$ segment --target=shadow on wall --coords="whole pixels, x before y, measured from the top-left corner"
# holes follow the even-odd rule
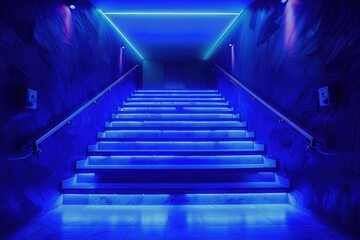
[[[360,80],[360,45],[358,44],[360,28],[360,5],[355,1],[327,1],[289,0],[285,5],[277,1],[256,1],[241,16],[237,26],[214,57],[213,62],[226,69],[247,86],[296,123],[320,140],[320,148],[328,152],[335,152],[337,156],[328,155],[306,150],[306,139],[284,123],[279,123],[279,119],[242,90],[232,85],[226,77],[218,72],[217,77],[218,87],[228,98],[249,124],[249,129],[257,131],[257,141],[267,144],[267,156],[279,160],[280,174],[291,179],[293,186],[293,195],[295,203],[316,213],[328,221],[337,225],[348,231],[360,236],[360,153]],[[319,107],[318,90],[328,85],[337,99],[329,107]],[[231,65],[231,50],[227,44],[232,42],[235,53],[235,69]]]
[[[38,4],[37,2],[25,1],[3,1],[0,11],[0,166],[0,220],[0,236],[16,226],[36,215],[41,214],[52,208],[58,198],[61,180],[72,176],[76,160],[85,158],[87,145],[96,141],[96,131],[102,131],[104,122],[110,119],[111,115],[136,86],[140,75],[131,75],[97,103],[86,110],[73,120],[70,125],[65,127],[41,145],[42,153],[20,160],[9,161],[8,156],[22,151],[22,146],[42,134],[61,121],[83,104],[108,86],[137,63],[134,54],[121,50],[122,44],[118,35],[92,6],[84,1],[73,10],[59,1],[48,1]],[[19,99],[22,90],[30,88],[38,92],[37,110],[26,109],[19,106]]]

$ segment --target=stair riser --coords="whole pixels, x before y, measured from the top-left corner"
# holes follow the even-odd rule
[[[124,121],[122,122],[114,122],[108,123],[107,122],[106,127],[150,127],[157,128],[160,132],[162,127],[174,127],[174,128],[178,127],[183,127],[194,128],[198,127],[207,128],[222,127],[220,128],[231,127],[246,127],[246,123],[244,122],[231,121],[217,122],[207,122],[197,121],[199,122],[193,121],[188,122],[174,121],[157,121],[133,122],[129,121],[129,122]],[[201,131],[204,132],[206,131],[211,132],[214,130],[209,129],[205,129]],[[234,131],[228,131],[231,132],[236,132]]]
[[[132,113],[120,113],[112,116],[113,121],[123,118],[127,118],[129,119],[134,118],[146,120],[147,119],[159,119],[166,120],[170,118],[171,119],[182,119],[186,120],[199,119],[203,119],[204,121],[208,118],[217,119],[233,119],[233,120],[238,118],[239,117],[235,115],[230,113],[223,113],[219,114],[213,113],[206,113],[202,114],[200,113],[196,114],[192,113],[163,113],[165,114],[159,113],[150,113],[146,114]]]
[[[135,93],[130,95],[132,96],[130,97],[141,98],[217,98],[222,97],[221,94],[215,93],[193,93],[195,94],[187,93],[159,93],[155,94],[149,93]]]
[[[128,121],[121,121],[117,120],[110,123],[106,123],[105,126],[107,128],[119,128],[123,127],[130,128],[137,128],[143,130],[147,128],[156,130],[161,131],[167,128],[171,128],[180,130],[181,129],[189,129],[192,131],[196,131],[196,129],[203,131],[207,131],[222,130],[220,129],[226,130],[230,130],[237,129],[246,128],[247,124],[246,122],[241,122],[232,120],[226,121],[209,121],[207,122],[200,118],[199,121],[190,121],[175,119],[172,121],[169,119],[165,121],[153,120],[140,121],[136,121],[131,119]]]
[[[98,142],[98,150],[124,150],[129,149],[129,150],[133,149],[140,150],[144,149],[145,150],[200,150],[219,149],[254,149],[254,143],[252,142],[241,141],[237,142],[227,142],[222,142]]]
[[[90,205],[201,205],[224,204],[288,204],[288,194],[284,193],[275,193],[273,194],[208,194],[200,195],[202,194],[171,195],[167,194],[147,195],[126,195],[108,194],[104,195],[100,194],[63,194],[63,204]]]
[[[195,141],[200,141],[200,142],[205,140],[214,141],[247,141],[251,140],[252,141],[256,139],[250,137],[238,138],[224,137],[226,138],[205,138],[207,137],[202,138],[186,137],[181,138],[171,137],[162,138],[160,137],[156,137],[156,141],[159,142],[167,142],[170,140],[178,142],[182,142]],[[107,137],[99,137],[98,136],[97,141],[132,141],[137,142],[135,141],[148,142],[153,142],[155,138],[151,137],[134,137],[136,138],[128,137],[117,137],[119,138],[113,137],[115,138]]]
[[[241,124],[246,124],[246,122],[241,122],[240,121],[240,117],[238,114],[233,118],[225,118],[221,119],[217,118],[196,118],[188,119],[184,118],[180,119],[175,116],[176,117],[169,117],[165,119],[158,116],[159,117],[154,117],[150,119],[145,119],[141,117],[137,117],[125,118],[127,117],[119,118],[115,118],[115,114],[111,123],[124,123],[124,122],[133,124],[135,122],[141,122],[148,123],[157,122],[170,123],[168,122],[176,123],[180,122],[192,123],[196,124],[197,122],[202,123],[208,122],[210,125],[214,123],[227,122],[240,122],[240,125]]]
[[[230,113],[234,113],[233,109],[226,108],[220,109],[221,108],[215,109],[216,108],[210,109],[212,108],[204,109],[197,109],[193,108],[193,109],[180,107],[176,109],[177,108],[173,108],[167,107],[166,109],[146,108],[139,107],[135,108],[125,108],[119,109],[118,113],[190,113],[188,114],[195,113],[209,113],[213,114]]]
[[[184,130],[186,131],[191,130],[235,130],[245,130],[248,128],[246,127],[210,127],[212,128],[206,127],[170,127],[172,126],[166,127],[126,127],[128,126],[120,127],[113,127],[109,126],[111,127],[105,127],[106,132],[107,131],[111,131],[131,130],[141,131],[152,130],[173,130],[177,131]]]
[[[196,183],[227,182],[255,182],[259,181],[266,182],[271,182],[275,181],[274,173],[270,173],[275,169],[199,169],[150,169],[129,169],[121,170],[98,170],[94,171],[76,170],[81,174],[77,174],[77,183],[140,183],[144,182],[149,183],[165,183],[169,182],[174,183]],[[83,174],[81,173],[91,172],[96,174]],[[263,172],[261,174],[257,173],[259,171]]]
[[[281,187],[277,188],[250,188],[244,189],[240,188],[226,189],[221,188],[207,189],[159,189],[133,189],[129,188],[125,189],[103,189],[99,188],[95,189],[70,189],[64,188],[62,193],[68,194],[66,193],[73,194],[213,194],[217,193],[221,194],[228,193],[226,194],[237,193],[245,193],[249,194],[256,193],[288,193],[289,189],[286,187]]]
[[[171,101],[176,102],[226,102],[224,98],[223,97],[205,98],[178,98],[180,97],[174,98],[159,98],[161,97],[155,98],[150,98],[134,97],[130,97],[132,98],[127,98],[127,101],[130,102],[167,102]]]
[[[125,102],[124,101],[123,106],[130,107],[229,107],[229,103],[221,102],[210,102],[206,103],[196,102]]]
[[[168,151],[161,151],[163,152],[155,151],[140,151],[142,150],[134,151],[123,151],[119,152],[115,151],[107,151],[103,150],[105,151],[88,151],[88,155],[91,156],[139,156],[137,155],[148,156],[158,155],[160,154],[166,156],[200,156],[209,155],[209,151],[174,151],[176,150]],[[264,154],[264,150],[253,150],[233,151],[227,150],[229,151],[211,151],[212,156],[221,155],[260,155]]]
[[[253,134],[249,133],[245,131],[225,131],[227,130],[219,131],[165,131],[167,130],[161,131],[156,130],[152,131],[141,130],[137,131],[108,131],[104,133],[99,133],[97,138],[154,138],[157,140],[160,138],[170,138],[170,140],[176,139],[203,138],[209,139],[214,138],[222,138],[227,139],[238,138],[242,138],[244,139],[253,137]]]
[[[178,157],[172,156],[164,157],[166,156],[136,156],[132,157],[127,156],[123,157],[115,157],[111,158],[101,157],[97,158],[91,157],[89,159],[89,165],[110,165],[112,164],[117,165],[121,164],[128,165],[143,165],[147,164],[151,165],[160,164],[176,165],[177,164],[181,165],[188,164],[250,164],[260,164],[264,162],[263,157],[261,156],[200,156],[196,157],[194,156],[188,157],[182,156]]]
[[[174,90],[169,89],[159,90],[153,89],[149,89],[147,90],[138,90],[134,93],[154,93],[158,94],[159,93],[218,93],[218,90],[209,89],[199,90],[188,90],[182,89],[184,90],[178,90],[174,89]]]

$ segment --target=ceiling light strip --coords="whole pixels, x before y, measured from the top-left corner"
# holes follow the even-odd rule
[[[241,13],[237,13],[237,15],[231,23],[229,24],[225,30],[215,42],[205,55],[203,59],[204,60],[208,60],[211,55],[212,55],[216,48],[219,44],[220,42],[226,34],[231,28],[240,16],[241,15],[243,11],[239,12]]]
[[[101,14],[114,28],[121,36],[127,43],[137,54],[143,61],[144,59],[144,58],[131,43],[117,27],[106,15],[106,14],[99,9],[98,10]]]

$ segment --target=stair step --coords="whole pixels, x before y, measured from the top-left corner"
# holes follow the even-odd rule
[[[93,183],[99,182],[116,183],[163,182],[183,182],[181,183],[190,182],[194,183],[201,182],[252,182],[256,181],[271,182],[275,181],[274,171],[276,170],[276,161],[267,161],[261,164],[188,164],[176,165],[163,164],[151,165],[153,164],[133,165],[128,165],[120,164],[116,165],[112,164],[108,165],[89,165],[87,161],[83,160],[76,163],[77,179],[78,183],[86,182]]]
[[[110,164],[118,165],[122,164],[129,165],[160,164],[173,164],[171,165],[193,164],[197,163],[198,164],[262,164],[264,161],[264,157],[261,155],[222,155],[224,156],[216,155],[206,155],[201,156],[170,156],[163,155],[141,156],[90,156],[87,160],[88,164],[93,165],[112,165]]]
[[[223,107],[123,107],[118,109],[119,112],[124,113],[122,112],[131,113],[216,113],[233,113],[234,109],[233,108]]]
[[[200,98],[191,98],[171,97],[166,97],[168,98],[160,97],[155,97],[149,98],[151,97],[146,98],[142,97],[128,97],[127,100],[129,102],[135,101],[136,102],[155,102],[153,101],[160,102],[167,102],[172,101],[179,102],[177,101],[186,102],[226,102],[224,97],[210,97],[204,98],[206,97]]]
[[[196,128],[205,128],[203,129],[198,129],[198,131],[221,131],[220,127],[225,131],[243,131],[238,128],[246,128],[246,122],[235,121],[237,120],[227,121],[220,120],[214,121],[196,121],[190,120],[192,121],[182,120],[157,120],[149,119],[151,120],[140,121],[142,120],[121,121],[117,120],[109,123],[105,123],[105,128],[118,127],[136,127],[145,129],[149,127],[154,128],[154,130],[165,131],[163,128],[170,127],[175,128],[189,128],[188,132],[189,131],[196,131]],[[230,130],[231,126],[237,128],[236,130]]]
[[[287,193],[289,190],[289,186],[283,184],[278,182],[251,182],[217,183],[171,183],[173,182],[165,183],[77,183],[74,178],[72,179],[63,181],[63,193],[73,193],[100,194],[98,193],[107,194],[155,194],[153,193],[162,194],[168,194],[213,193]]]
[[[136,92],[130,95],[132,96],[131,97],[151,98],[155,98],[159,97],[164,98],[172,98],[176,97],[183,98],[211,98],[222,97],[220,93],[138,93]]]
[[[203,164],[155,164],[157,165],[146,164],[138,165],[140,164],[128,165],[124,164],[96,165],[88,164],[88,160],[83,160],[81,161],[77,161],[76,166],[77,171],[80,172],[94,173],[99,170],[101,171],[105,170],[113,171],[117,171],[126,170],[124,171],[140,170],[144,171],[161,170],[167,171],[173,170],[177,170],[181,171],[192,170],[190,171],[197,170],[199,171],[204,170],[213,170],[217,171],[226,170],[232,170],[246,172],[267,172],[275,170],[276,166],[275,162],[269,162],[258,164]]]
[[[218,93],[218,90],[207,89],[201,90],[203,89],[187,90],[174,90],[176,89],[172,90],[171,89],[167,90],[161,90],[153,89],[149,89],[147,90],[137,90],[134,92],[139,93]]]
[[[195,119],[201,119],[206,120],[207,118],[214,119],[222,120],[223,119],[235,119],[239,118],[239,114],[225,113],[220,113],[216,114],[210,113],[121,113],[117,114],[113,114],[111,119],[115,120],[123,118],[129,118],[129,119],[133,118],[146,120],[147,119],[164,119],[162,120],[169,119],[186,119],[190,120]]]
[[[120,127],[122,126],[116,127],[117,126],[114,127],[110,125],[111,126],[105,126],[105,130],[135,130],[139,131],[146,130],[190,130],[216,130],[245,130],[246,128],[246,124],[245,126],[231,127],[210,127],[202,126],[198,127],[192,126],[184,126],[186,127],[179,126],[181,127],[173,126],[155,127],[149,126],[141,127],[143,126],[137,127],[128,126]]]
[[[63,204],[86,205],[90,204],[93,205],[194,205],[231,204],[286,204],[289,202],[287,193],[251,193],[229,194],[224,194],[220,193],[216,194],[211,193],[203,194],[87,194],[63,194]]]
[[[116,170],[104,169],[97,169],[94,174],[89,172],[85,169],[80,169],[76,175],[77,179],[77,183],[146,183],[150,182],[155,183],[164,183],[168,182],[177,183],[198,183],[221,182],[275,182],[275,173],[267,171],[258,173],[256,170],[249,170],[245,171],[241,169],[225,169],[221,170],[217,169],[204,169],[200,170],[196,169],[152,169],[153,170],[145,169],[120,169]]]
[[[106,150],[103,149],[99,150],[95,145],[90,145],[88,148],[88,155],[95,156],[130,156],[139,155],[143,156],[148,155],[153,155],[176,156],[187,156],[192,155],[192,156],[215,155],[257,155],[264,154],[264,149],[259,147],[260,148],[248,149],[217,149],[213,150],[213,149],[207,150],[209,149],[203,150],[174,150],[170,149],[164,150],[155,150],[145,149],[137,150],[139,149],[127,150],[110,150],[112,149]]]
[[[243,130],[145,130],[109,130],[105,132],[99,133],[97,137],[98,141],[115,141],[120,140],[133,139],[133,141],[139,141],[148,139],[151,140],[164,141],[168,140],[177,141],[190,141],[205,139],[211,141],[231,141],[254,140],[254,133]]]
[[[218,107],[222,106],[227,107],[229,106],[229,102],[182,102],[138,102],[135,101],[131,102],[125,102],[124,101],[123,106],[142,107],[151,107],[155,106],[168,107],[175,107],[173,106],[180,107],[194,106],[199,107]]]

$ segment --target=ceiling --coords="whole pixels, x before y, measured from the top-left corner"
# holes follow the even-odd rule
[[[239,13],[253,1],[251,0],[209,0],[205,1],[175,0],[163,1],[157,0],[153,1],[145,0],[92,0],[93,4],[104,13],[107,19],[116,26],[116,27],[130,43],[128,46],[130,50],[133,46],[144,59],[171,60],[204,59],[205,55],[208,55],[209,50],[214,49],[214,45],[229,26],[236,20]]]

